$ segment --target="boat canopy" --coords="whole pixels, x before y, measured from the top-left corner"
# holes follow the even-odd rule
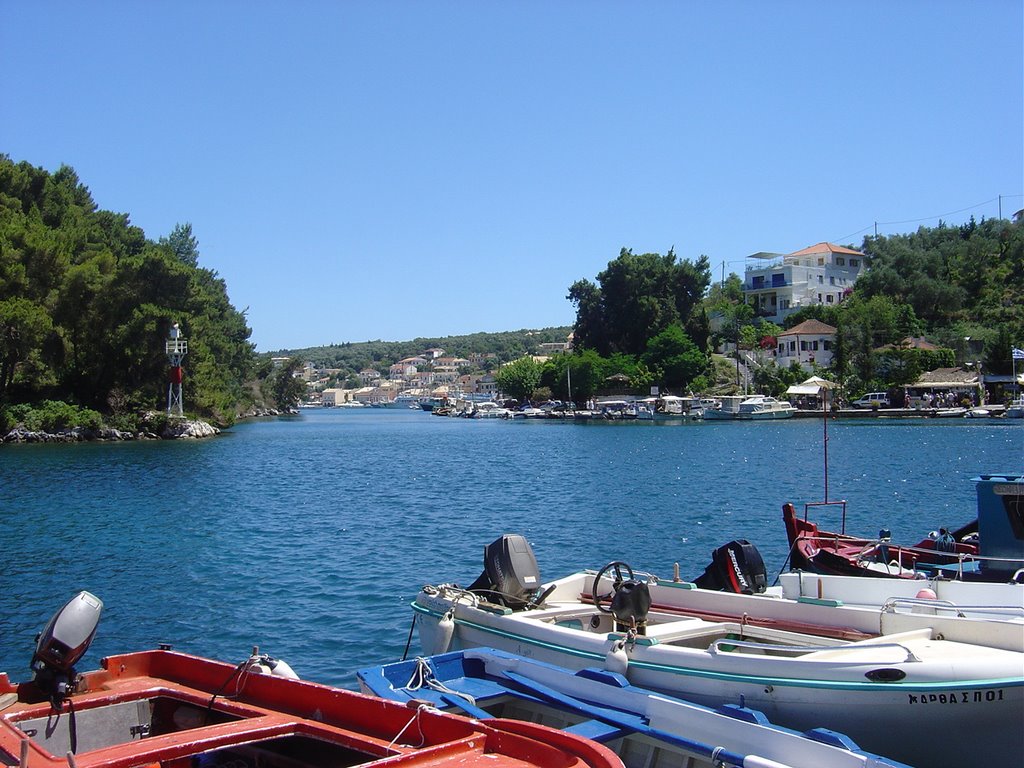
[[[818,385],[805,383],[790,386],[786,391],[786,395],[819,395],[821,391],[822,387]]]

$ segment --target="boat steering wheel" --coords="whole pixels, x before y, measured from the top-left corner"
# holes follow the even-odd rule
[[[596,574],[591,592],[593,601],[599,611],[605,613],[612,613],[611,606],[603,607],[602,601],[611,599],[626,579],[623,574],[628,574],[628,580],[634,580],[634,574],[630,565],[621,561],[612,561],[606,565]],[[598,594],[599,586],[603,576],[611,572],[614,576],[612,590],[604,594]]]

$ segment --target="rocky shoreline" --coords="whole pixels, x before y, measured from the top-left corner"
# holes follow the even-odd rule
[[[70,443],[100,441],[122,441],[188,439],[200,439],[213,437],[221,433],[221,429],[201,420],[183,419],[172,419],[158,432],[145,429],[134,431],[121,430],[110,427],[93,428],[77,427],[51,432],[29,430],[23,425],[19,425],[0,438],[0,443]],[[239,420],[251,418],[273,417],[283,415],[279,410],[262,408],[250,410],[239,416]],[[143,423],[156,420],[147,415],[143,419]],[[293,411],[284,411],[287,415]]]
[[[195,420],[180,420],[168,424],[159,434],[147,431],[127,431],[107,427],[96,429],[78,427],[53,432],[33,431],[19,425],[2,438],[3,443],[68,443],[98,441],[123,441],[169,439],[199,439],[218,435],[221,430],[206,422]]]

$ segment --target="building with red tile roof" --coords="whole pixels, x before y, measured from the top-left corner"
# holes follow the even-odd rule
[[[830,366],[833,358],[833,350],[836,328],[814,319],[809,319],[778,335],[777,339],[776,362],[779,366],[788,367],[793,361],[808,366],[812,363],[822,367]]]
[[[836,305],[846,297],[858,278],[866,269],[866,255],[858,251],[826,242],[822,242],[789,254],[759,253],[748,257],[759,262],[748,266],[745,272],[744,289],[746,301],[754,307],[756,315],[780,324],[787,316],[804,307],[817,304]]]

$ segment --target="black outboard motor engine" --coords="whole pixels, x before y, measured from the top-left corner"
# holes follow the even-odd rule
[[[694,581],[698,588],[747,594],[761,594],[767,589],[767,578],[763,559],[755,546],[746,540],[741,539],[729,542],[713,551],[712,560],[702,575]]]
[[[74,666],[86,652],[96,632],[103,605],[101,600],[87,591],[82,591],[65,604],[51,619],[37,639],[36,649],[30,665],[35,672],[34,683],[39,690],[48,697],[55,710],[59,710],[65,698],[73,691],[76,675]]]
[[[635,580],[626,580],[617,587],[611,600],[610,608],[618,628],[635,628],[643,635],[651,603],[650,591],[646,582]]]
[[[539,569],[532,548],[523,536],[516,534],[505,534],[484,548],[484,571],[468,589],[484,598],[489,602],[501,604],[513,609],[523,609],[532,602],[541,584]]]

